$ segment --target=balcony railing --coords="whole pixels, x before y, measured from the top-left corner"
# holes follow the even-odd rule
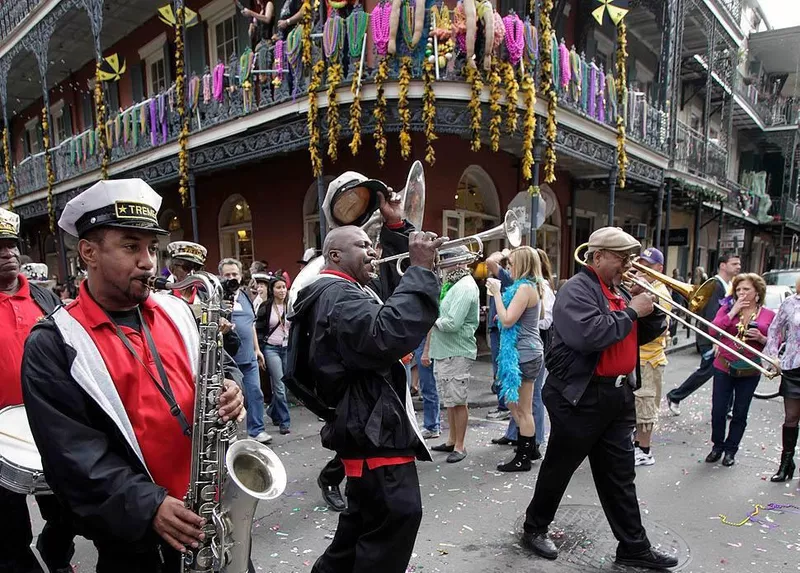
[[[757,114],[765,125],[774,126],[795,124],[799,123],[797,103],[793,97],[772,96],[766,93],[737,70],[734,77],[734,88],[737,93],[748,102],[751,107]]]
[[[726,173],[727,157],[727,152],[723,147],[712,141],[708,141],[708,160],[706,165],[704,160],[706,151],[705,138],[701,133],[687,126],[681,122],[677,122],[676,147],[675,163],[678,168],[692,174],[714,178],[721,182],[727,181]]]
[[[741,22],[742,4],[741,0],[717,0],[717,2],[725,8],[729,13],[738,25],[741,26]]]
[[[799,225],[800,225],[800,203],[788,197],[784,197],[781,201],[775,198],[773,204],[771,212],[776,221],[784,221]]]
[[[2,43],[8,36],[43,0],[5,0],[0,3],[0,43]]]

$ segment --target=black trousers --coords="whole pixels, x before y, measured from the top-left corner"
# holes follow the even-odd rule
[[[646,550],[650,545],[642,524],[634,482],[634,449],[632,438],[635,426],[635,411],[633,391],[627,383],[618,388],[612,383],[599,383],[591,382],[580,400],[574,407],[551,386],[545,383],[542,394],[551,422],[551,431],[546,454],[539,473],[533,498],[526,512],[524,527],[527,532],[545,533],[553,519],[572,476],[588,455],[597,493],[612,531],[619,543],[618,553],[631,554]]]
[[[182,556],[163,540],[158,546],[154,546],[149,550],[138,552],[127,551],[119,545],[105,546],[95,544],[98,552],[98,558],[96,568],[96,573],[180,573]],[[255,568],[250,560],[248,573],[255,573]]]
[[[3,549],[0,553],[0,570],[4,573],[17,573],[40,572],[41,568],[32,553],[30,547],[33,537],[26,496],[0,487],[0,537]],[[67,568],[74,553],[73,539],[75,534],[68,514],[53,495],[36,496],[36,501],[46,523],[37,541],[37,548],[43,559],[51,571],[61,568]]]
[[[343,464],[337,453],[324,467],[320,473],[319,478],[320,483],[325,486],[338,486],[345,480],[345,470]]]
[[[405,573],[411,555],[422,516],[422,506],[418,479],[415,462],[393,466],[386,466],[370,470],[365,467],[361,478],[348,478],[346,489],[348,507],[340,514],[338,526],[332,543],[311,569],[312,573]]]
[[[701,357],[701,362],[697,370],[690,375],[680,386],[667,393],[667,397],[670,401],[678,403],[685,399],[697,390],[712,378],[714,374],[713,362],[714,358],[713,352],[705,348],[704,353]]]

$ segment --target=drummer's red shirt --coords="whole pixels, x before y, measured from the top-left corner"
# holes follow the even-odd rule
[[[146,463],[155,483],[166,488],[171,496],[182,499],[187,492],[190,477],[191,439],[183,434],[177,418],[171,415],[167,403],[144,368],[125,347],[116,333],[114,324],[89,293],[85,281],[81,286],[80,296],[66,308],[87,331],[99,350],[127,413]],[[176,400],[191,425],[193,419],[195,384],[186,348],[178,328],[161,307],[150,297],[139,306],[150,330]],[[140,358],[159,381],[158,371],[143,334],[125,326],[120,326]]]
[[[21,375],[21,367],[24,343],[33,326],[45,315],[31,297],[28,280],[24,275],[19,274],[19,290],[11,296],[0,292],[0,366],[0,408],[22,404]]]

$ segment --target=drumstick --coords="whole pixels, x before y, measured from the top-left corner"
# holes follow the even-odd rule
[[[4,436],[8,438],[14,439],[19,441],[30,445],[35,446],[35,443],[15,435],[0,430],[0,436]]]

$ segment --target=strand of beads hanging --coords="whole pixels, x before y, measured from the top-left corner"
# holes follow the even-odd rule
[[[4,127],[3,132],[3,143],[4,165],[4,169],[8,190],[8,199],[9,209],[13,211],[16,191],[11,166],[11,160],[8,142],[9,136],[7,127]]]
[[[493,152],[497,152],[499,148],[500,133],[503,121],[502,112],[502,107],[500,103],[501,95],[501,79],[499,71],[499,63],[495,57],[493,57],[488,79],[489,83],[489,107],[490,111],[489,130],[490,147]]]
[[[353,11],[349,17],[345,19],[347,34],[348,50],[351,58],[356,59],[360,59],[364,38],[368,29],[370,18],[370,14],[359,9]]]
[[[388,78],[389,72],[389,56],[381,58],[375,78],[376,94],[376,101],[373,113],[375,120],[375,126],[373,134],[376,149],[378,153],[378,163],[380,167],[384,166],[385,159],[388,143],[385,134],[384,126],[385,127],[387,103],[384,88],[385,83]]]
[[[455,50],[455,41],[453,37],[451,17],[450,10],[446,5],[442,5],[441,9],[435,4],[431,10],[432,22],[435,18],[436,28],[431,31],[428,41],[431,47],[431,54],[433,54],[433,35],[438,39],[438,63],[441,73],[454,56]]]
[[[517,129],[518,121],[518,98],[519,84],[517,80],[513,65],[507,61],[500,64],[506,92],[506,128],[509,135],[513,135]]]
[[[323,47],[326,58],[331,62],[339,62],[344,40],[342,32],[343,25],[342,18],[335,14],[325,22],[323,29]]]
[[[472,65],[465,65],[466,78],[471,87],[471,97],[468,106],[470,113],[471,145],[470,146],[471,150],[475,152],[479,151],[481,145],[480,134],[482,117],[481,100],[480,100],[483,87],[483,83],[476,66]]]
[[[434,62],[430,59],[426,59],[423,64],[423,76],[424,88],[422,102],[422,112],[423,126],[426,139],[426,146],[425,159],[428,164],[433,166],[435,162],[435,151],[432,143],[438,138],[435,132],[436,104],[436,99],[433,86],[434,80]]]
[[[337,97],[337,88],[343,77],[343,70],[341,60],[344,42],[343,33],[344,24],[341,17],[335,14],[325,22],[323,29],[323,48],[328,61],[327,76],[327,88],[328,104],[326,115],[328,130],[328,144],[327,153],[329,158],[334,162],[338,159],[338,141],[341,130]]]
[[[537,185],[529,185],[528,190],[529,196],[534,197],[536,197],[540,195],[540,187]]]
[[[302,33],[302,64],[306,70],[311,66],[312,60],[312,53],[313,41],[311,36],[312,32],[312,20],[314,12],[312,8],[312,0],[303,0],[302,7],[303,14],[301,23]]]
[[[50,152],[50,143],[49,126],[48,111],[45,106],[41,111],[42,123],[41,121],[43,137],[42,136],[47,182],[47,203],[49,219],[49,226],[51,234],[56,232],[56,225],[55,210],[53,198],[53,187],[55,183],[55,179]]]
[[[527,17],[523,26],[524,44],[524,63],[526,67],[530,68],[534,67],[538,58],[538,31],[531,21],[529,17]]]
[[[320,151],[320,128],[317,119],[318,113],[317,92],[321,89],[323,75],[325,70],[325,61],[319,60],[313,67],[308,89],[308,103],[307,126],[309,137],[309,150],[313,175],[317,177],[321,176],[323,163]]]
[[[533,153],[536,123],[535,107],[536,101],[536,92],[532,75],[532,71],[526,71],[525,75],[522,77],[521,86],[523,92],[524,108],[524,115],[522,135],[522,176],[525,181],[530,181],[532,177],[534,162],[534,157]]]
[[[389,2],[380,2],[373,10],[371,18],[372,32],[373,40],[376,50],[377,56],[384,56],[387,54],[390,31],[391,5]]]
[[[409,107],[408,92],[411,79],[411,69],[412,63],[411,58],[406,56],[401,59],[401,63],[398,80],[399,89],[398,102],[398,114],[400,119],[401,125],[399,136],[400,150],[401,156],[405,161],[410,157],[411,149],[411,141],[410,128],[411,112]]]
[[[350,88],[352,94],[354,99],[350,107],[350,112],[349,127],[352,133],[352,138],[350,142],[349,147],[353,156],[358,154],[361,144],[361,115],[362,117],[360,90],[359,91],[358,80],[360,73],[360,62],[355,62],[355,68]]]
[[[185,47],[183,42],[185,19],[185,15],[180,13],[176,16],[175,33],[176,37],[175,41],[176,47],[175,55],[176,69],[176,90],[177,108],[180,124],[180,129],[178,138],[179,148],[178,156],[179,164],[179,193],[183,207],[189,206],[188,173],[189,169],[188,158],[188,119],[185,107],[185,84],[184,80],[185,74]]]
[[[411,0],[402,0],[401,21],[401,30],[403,39],[409,50],[413,49],[414,24],[415,16],[415,7]]]
[[[277,88],[282,84],[284,54],[284,40],[279,40],[275,42],[274,49],[274,62],[275,74],[271,84]]]
[[[541,89],[547,99],[548,112],[546,121],[545,138],[546,144],[545,148],[544,179],[547,184],[556,181],[555,170],[557,158],[555,148],[557,133],[556,113],[557,109],[557,97],[554,87],[553,66],[552,59],[544,56],[541,60]],[[552,33],[551,16],[553,9],[553,0],[543,0],[540,22],[541,29],[540,38],[540,54],[550,54],[552,47]]]
[[[508,55],[508,59],[512,66],[516,66],[522,57],[523,51],[525,46],[524,29],[523,23],[516,13],[511,13],[503,18],[505,33],[505,42]]]
[[[106,108],[103,97],[102,82],[100,78],[100,61],[96,65],[96,70],[94,91],[95,107],[95,113],[97,121],[96,136],[99,147],[99,152],[101,156],[101,179],[108,179],[108,155],[107,150],[108,146],[107,142],[105,125],[106,121]]]
[[[300,66],[301,62],[302,36],[302,31],[299,27],[295,27],[288,35],[283,47],[284,55],[290,69],[295,77],[300,77],[301,73]]]
[[[616,56],[616,77],[617,105],[619,112],[617,115],[617,148],[618,170],[618,184],[620,188],[625,188],[628,162],[626,147],[626,130],[624,109],[626,98],[626,91],[627,80],[626,76],[627,48],[626,26],[623,20],[618,24],[618,36]]]

